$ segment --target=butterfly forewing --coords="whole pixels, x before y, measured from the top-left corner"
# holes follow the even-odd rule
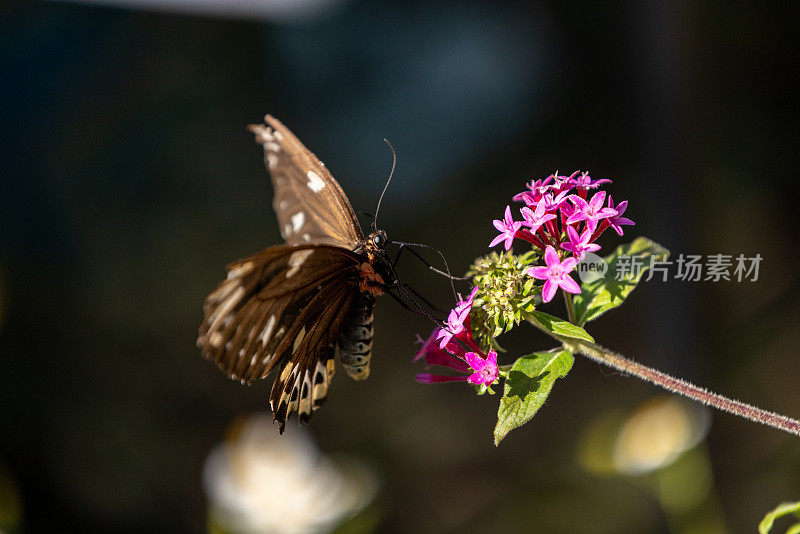
[[[282,235],[287,244],[325,243],[341,246],[350,249],[354,248],[364,237],[353,210],[342,189],[321,161],[302,144],[279,120],[267,115],[264,124],[249,127],[264,148],[265,163],[269,170],[274,191],[273,203]]]

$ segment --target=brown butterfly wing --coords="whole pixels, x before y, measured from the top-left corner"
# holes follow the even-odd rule
[[[358,291],[355,278],[361,257],[345,248],[326,245],[302,245],[293,247],[280,244],[228,265],[228,276],[206,300],[204,318],[197,342],[205,358],[215,362],[230,377],[246,383],[265,377],[273,368],[283,366],[272,387],[270,404],[282,430],[288,417],[296,412],[300,419],[307,420],[326,398],[333,372],[333,360],[336,342],[351,303]]]
[[[256,135],[256,141],[263,145],[265,162],[270,174],[274,191],[273,206],[276,212],[282,235],[286,243],[291,245],[312,243],[338,245],[351,250],[365,239],[354,212],[342,189],[321,161],[312,153],[279,121],[268,114],[265,118],[266,124],[252,125],[248,128]]]

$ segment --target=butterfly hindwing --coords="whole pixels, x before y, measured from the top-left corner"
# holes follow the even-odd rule
[[[353,249],[364,237],[352,207],[340,186],[320,160],[312,153],[278,120],[267,114],[265,124],[249,126],[264,150],[265,162],[271,177],[274,193],[273,203],[282,235],[287,244],[327,243]]]
[[[324,319],[331,310],[337,310],[339,316],[345,316],[351,300],[358,291],[354,281],[355,269],[361,259],[357,255],[343,248],[326,245],[310,245],[294,247],[278,245],[233,263],[228,268],[228,276],[206,300],[204,320],[200,328],[198,343],[205,357],[215,362],[231,378],[247,382],[265,377],[276,366],[295,357],[294,345],[303,327],[310,333],[312,325],[325,320],[329,328],[336,330],[342,328],[336,321]],[[307,336],[310,341],[318,336]]]
[[[303,325],[299,333],[295,336],[292,349],[292,356],[282,368],[273,384],[270,395],[270,405],[282,431],[288,417],[295,413],[300,421],[307,421],[326,399],[331,380],[334,373],[334,360],[338,335],[350,304],[356,293],[344,285],[327,285],[315,298],[323,312],[312,318],[300,318],[299,323]]]

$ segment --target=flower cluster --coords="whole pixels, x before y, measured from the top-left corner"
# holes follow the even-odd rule
[[[461,299],[451,311],[442,327],[435,329],[417,354],[414,361],[423,360],[428,364],[448,368],[458,374],[442,375],[426,373],[416,375],[417,382],[430,383],[465,381],[479,387],[479,392],[491,391],[488,387],[499,379],[501,373],[497,365],[496,337],[509,330],[530,314],[538,303],[551,301],[559,288],[571,294],[581,293],[580,285],[569,275],[584,257],[601,249],[597,240],[608,227],[622,235],[622,226],[635,224],[623,216],[627,206],[627,201],[614,205],[612,198],[603,191],[590,192],[611,181],[606,179],[592,179],[589,174],[576,172],[569,176],[554,175],[527,183],[527,190],[513,197],[514,201],[525,203],[519,212],[523,220],[515,220],[511,206],[506,206],[503,219],[492,221],[499,233],[490,244],[490,248],[503,243],[505,251],[479,258],[468,273],[476,285],[467,299]],[[532,249],[519,256],[509,252],[516,238],[532,244]],[[540,286],[536,280],[544,280]]]
[[[445,326],[434,330],[430,337],[424,341],[420,339],[422,346],[413,361],[424,359],[427,365],[445,367],[457,372],[459,375],[439,375],[427,373],[418,374],[415,378],[418,382],[429,384],[434,383],[465,381],[480,388],[485,391],[498,380],[499,374],[497,363],[497,353],[493,350],[484,353],[473,337],[469,314],[478,289],[476,286],[466,300],[461,300],[450,313]]]
[[[569,176],[554,174],[542,180],[535,180],[527,184],[527,190],[514,196],[512,200],[526,204],[520,209],[521,220],[515,220],[510,206],[506,206],[504,219],[494,221],[494,226],[501,233],[489,244],[492,248],[502,242],[506,251],[511,249],[514,239],[523,239],[544,253],[545,266],[530,267],[527,271],[528,276],[545,281],[542,290],[542,300],[547,303],[553,298],[558,288],[573,294],[580,293],[580,287],[569,274],[588,252],[596,252],[601,247],[595,242],[607,228],[612,228],[619,236],[623,234],[622,226],[635,224],[623,215],[627,207],[627,200],[615,205],[611,196],[606,199],[606,191],[596,191],[590,197],[589,192],[611,181],[606,179],[593,180],[588,173],[576,171]]]

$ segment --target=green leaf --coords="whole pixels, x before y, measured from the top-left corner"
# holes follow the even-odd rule
[[[759,524],[759,534],[768,534],[772,528],[774,521],[781,517],[792,514],[800,521],[800,501],[792,503],[782,503],[773,510],[766,514],[765,516]],[[789,528],[793,532],[798,532],[800,528],[800,522]]]
[[[529,321],[535,322],[540,327],[550,332],[559,336],[585,340],[591,342],[595,341],[584,329],[565,320],[545,313],[540,311],[534,311],[529,314]]]
[[[618,246],[612,254],[604,258],[608,266],[605,277],[581,285],[581,294],[573,296],[573,303],[575,308],[577,324],[582,325],[599,317],[608,311],[621,305],[635,288],[644,274],[650,267],[651,258],[657,261],[665,261],[669,256],[669,250],[644,237],[639,237],[630,243]],[[618,273],[624,273],[621,280],[616,279]]]
[[[566,376],[573,364],[573,354],[565,349],[558,348],[550,351],[534,353],[530,355],[519,358],[513,365],[504,384],[504,392],[498,411],[498,420],[494,432],[494,441],[496,446],[512,430],[528,422],[545,402],[557,378]]]

